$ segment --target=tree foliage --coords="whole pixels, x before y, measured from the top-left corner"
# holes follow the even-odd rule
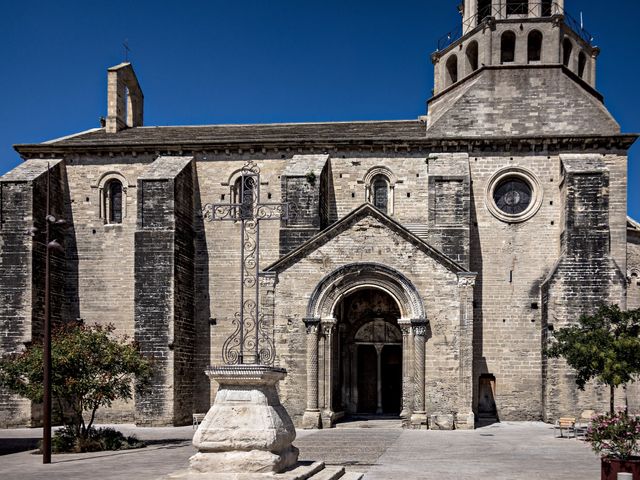
[[[546,351],[550,358],[563,357],[576,372],[576,383],[582,391],[587,382],[595,378],[610,387],[610,409],[613,414],[613,396],[615,388],[634,381],[640,373],[640,310],[623,311],[616,305],[602,305],[594,315],[582,315],[577,324],[559,329],[553,333],[554,342]]]
[[[134,343],[113,336],[114,326],[88,326],[75,323],[65,325],[54,330],[52,336],[51,354],[52,358],[52,397],[57,403],[59,412],[71,411],[71,416],[62,415],[62,422],[71,428],[79,438],[88,438],[97,410],[101,407],[110,407],[115,399],[130,400],[133,394],[132,384],[140,391],[148,386],[152,371],[150,361],[142,356]],[[43,343],[35,343],[28,346],[23,352],[11,354],[0,359],[0,384],[15,393],[38,403],[43,402]]]

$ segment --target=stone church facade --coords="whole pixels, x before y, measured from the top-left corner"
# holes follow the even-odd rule
[[[81,319],[87,323],[115,324],[117,332],[136,339],[143,352],[153,356],[156,373],[150,393],[104,411],[101,420],[132,421],[147,425],[191,423],[191,414],[208,410],[217,389],[203,373],[208,365],[221,363],[223,344],[235,331],[240,275],[240,221],[208,222],[202,213],[209,204],[242,203],[242,168],[249,163],[260,169],[260,181],[244,193],[265,202],[296,204],[294,216],[261,224],[260,310],[274,338],[275,364],[289,371],[280,388],[282,400],[297,426],[328,427],[347,415],[400,415],[411,428],[472,428],[476,419],[553,420],[562,414],[607,409],[607,390],[593,383],[581,393],[563,362],[546,358],[543,349],[551,332],[606,303],[640,307],[640,226],[627,217],[627,152],[637,136],[622,134],[595,87],[597,50],[564,12],[564,2],[465,0],[461,29],[433,54],[435,85],[426,116],[415,120],[297,124],[143,127],[143,93],[130,63],[108,69],[108,115],[102,127],[48,142],[15,146],[25,162],[0,178],[0,352],[17,351],[40,338],[43,323],[44,247],[41,235],[25,236],[31,226],[44,230],[47,169],[51,169],[52,213],[71,225],[59,234],[65,254],[53,254],[51,303],[54,322]],[[0,426],[36,424],[39,420],[39,407],[0,391]],[[630,389],[617,398],[640,410],[640,391]]]

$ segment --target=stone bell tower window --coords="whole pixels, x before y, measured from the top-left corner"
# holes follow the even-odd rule
[[[449,86],[457,82],[458,80],[458,64],[456,55],[451,55],[448,59],[446,63],[446,68],[447,78],[446,85]]]
[[[573,46],[572,42],[569,39],[565,38],[563,42],[563,65],[567,67],[569,67],[571,59],[572,52]]]
[[[492,4],[492,0],[478,0],[477,10],[478,14],[478,24],[487,17],[491,16],[492,12],[491,10]]]
[[[526,15],[528,10],[528,1],[524,0],[507,0],[506,9],[507,15]]]
[[[502,36],[501,41],[501,63],[512,63],[515,59],[516,37],[515,33],[510,31],[506,31]]]
[[[467,69],[466,74],[470,74],[478,69],[478,44],[475,40],[468,45],[466,49]]]
[[[578,74],[580,78],[584,78],[585,70],[587,59],[586,54],[585,56],[584,52],[580,52],[578,59]]]
[[[543,37],[542,33],[537,30],[533,30],[528,37],[528,61],[529,63],[541,61],[542,53],[542,49]]]
[[[553,0],[542,0],[541,5],[541,16],[544,17],[548,17],[552,16],[552,10]]]

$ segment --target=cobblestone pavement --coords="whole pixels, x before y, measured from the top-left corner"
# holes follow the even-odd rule
[[[577,440],[556,438],[552,426],[534,422],[506,422],[471,431],[438,432],[434,431],[415,431],[387,428],[385,424],[370,424],[370,428],[352,428],[346,424],[337,429],[313,431],[299,431],[295,444],[301,450],[301,460],[322,460],[331,465],[344,465],[348,470],[365,472],[365,480],[461,480],[481,478],[491,480],[546,480],[561,478],[565,480],[586,480],[599,478],[599,460],[584,442]],[[114,480],[118,479],[155,480],[168,473],[185,468],[194,450],[190,443],[193,431],[190,427],[168,428],[136,428],[132,426],[118,426],[126,434],[135,433],[138,437],[151,442],[147,448],[127,451],[63,455],[54,455],[52,465],[42,465],[40,456],[25,452],[0,455],[0,480],[66,479]],[[18,444],[26,439],[37,439],[41,432],[37,429],[18,429],[14,430],[0,430],[0,445]],[[354,424],[359,427],[368,425]]]

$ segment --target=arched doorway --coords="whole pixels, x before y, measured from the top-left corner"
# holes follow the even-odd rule
[[[339,339],[335,344],[339,361],[337,369],[341,378],[339,391],[337,397],[340,409],[348,415],[360,414],[379,415],[399,415],[402,407],[402,334],[397,322],[400,317],[400,310],[394,298],[385,291],[374,288],[363,288],[344,297],[336,306],[335,315],[338,327]]]
[[[340,267],[324,277],[311,294],[304,320],[306,335],[306,407],[302,421],[303,428],[330,427],[343,416],[361,413],[399,415],[404,419],[424,417],[425,401],[425,344],[428,327],[423,303],[414,285],[401,273],[387,266],[374,263],[352,263]]]

